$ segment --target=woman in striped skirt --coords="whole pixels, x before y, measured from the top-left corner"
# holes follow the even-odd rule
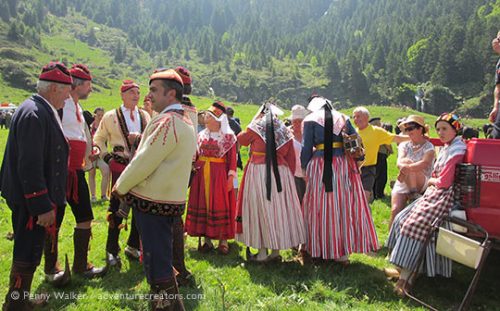
[[[396,217],[393,223],[387,243],[387,246],[391,249],[390,262],[398,267],[397,272],[393,269],[385,269],[386,275],[399,278],[394,291],[402,297],[411,289],[413,275],[419,272],[425,272],[430,278],[438,274],[447,277],[451,277],[451,260],[436,254],[435,247],[435,241],[431,240],[424,251],[426,241],[431,231],[431,224],[437,219],[441,219],[449,213],[453,203],[453,184],[456,165],[462,162],[466,147],[461,138],[456,136],[461,126],[456,115],[445,113],[438,118],[435,125],[440,139],[445,145],[441,150],[434,165],[432,176],[429,180],[427,188],[423,196],[408,206],[400,213]],[[418,267],[418,261],[423,250],[425,254],[423,264]]]
[[[305,227],[294,180],[295,160],[295,155],[291,133],[276,116],[283,113],[279,108],[270,104],[264,104],[246,130],[238,135],[238,142],[243,146],[250,146],[250,159],[245,168],[238,199],[237,240],[249,246],[259,249],[257,256],[252,256],[247,252],[248,260],[267,262],[273,260],[280,260],[279,250],[288,249],[305,242]],[[271,249],[272,253],[268,256],[267,249]]]
[[[356,133],[347,117],[339,112],[333,109],[330,101],[322,97],[315,97],[309,102],[308,110],[313,112],[304,119],[303,144],[301,155],[301,164],[306,176],[307,184],[303,207],[307,230],[306,250],[313,258],[332,259],[337,261],[344,265],[349,265],[348,256],[352,253],[368,253],[378,249],[378,241],[371,214],[363,189],[357,163],[351,156],[347,156],[343,146],[343,132],[350,135]]]

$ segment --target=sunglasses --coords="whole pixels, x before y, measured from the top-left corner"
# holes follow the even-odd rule
[[[64,64],[57,62],[50,62],[50,63],[42,68],[42,73],[47,72],[56,69],[56,68],[62,72],[67,75],[70,75],[70,73]]]
[[[405,128],[404,127],[404,132],[410,132],[418,128],[416,127],[418,126],[409,126]]]

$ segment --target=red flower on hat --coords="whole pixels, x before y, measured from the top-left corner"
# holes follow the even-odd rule
[[[224,104],[220,101],[216,101],[211,105],[213,106],[209,107],[207,111],[214,115],[216,118],[220,118],[225,112],[226,114],[226,108]]]
[[[189,84],[193,83],[192,82],[191,76],[189,70],[181,66],[178,66],[175,70],[180,76],[184,85]]]

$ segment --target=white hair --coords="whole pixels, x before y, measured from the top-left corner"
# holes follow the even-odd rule
[[[353,114],[358,113],[360,113],[368,117],[370,116],[370,114],[368,110],[368,109],[363,106],[359,106],[354,109]]]
[[[68,85],[60,83],[55,82],[42,80],[38,80],[37,82],[36,89],[39,92],[47,92],[52,84],[54,84],[58,86],[58,89],[62,89],[64,87]]]

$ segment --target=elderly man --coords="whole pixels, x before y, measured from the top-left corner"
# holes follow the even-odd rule
[[[191,169],[192,159],[196,151],[196,141],[195,130],[189,117],[183,108],[182,101],[183,87],[181,77],[173,70],[165,70],[154,73],[150,78],[150,97],[155,111],[159,113],[150,123],[145,130],[142,139],[135,156],[115,184],[113,194],[128,202],[132,207],[141,238],[144,255],[144,268],[148,282],[154,294],[152,304],[154,310],[184,310],[182,302],[178,297],[178,289],[172,265],[173,227],[175,220],[184,212],[186,196]]]
[[[83,115],[83,110],[78,101],[87,99],[92,89],[92,77],[87,67],[82,64],[76,64],[69,70],[73,81],[70,95],[65,101],[64,107],[58,111],[61,117],[63,132],[70,146],[67,189],[66,190],[68,203],[76,220],[76,226],[73,233],[74,251],[73,272],[88,278],[103,276],[106,272],[106,268],[96,268],[87,261],[91,232],[91,223],[93,216],[88,185],[85,176],[84,169],[89,170],[92,166],[92,160],[91,156],[92,142],[91,136]],[[46,280],[57,286],[65,285],[69,280],[67,272],[61,270],[57,262],[58,252],[58,233],[64,217],[65,207],[57,209],[55,240],[46,240],[44,248],[45,263],[44,268]]]
[[[300,105],[295,105],[292,107],[291,124],[292,122],[291,128],[293,135],[294,140],[293,140],[295,152],[296,160],[296,167],[294,177],[298,196],[301,204],[302,204],[306,188],[306,184],[302,170],[301,165],[300,157],[302,148],[303,132],[303,122],[305,118],[309,113],[309,112],[304,106]]]
[[[72,77],[63,63],[51,62],[42,69],[37,85],[38,92],[22,103],[13,117],[0,174],[0,191],[12,212],[12,222],[14,234],[13,259],[10,275],[10,283],[3,310],[29,310],[34,302],[29,300],[29,293],[34,273],[41,260],[44,243],[47,233],[49,239],[55,240],[56,209],[64,206],[66,202],[66,184],[69,147],[64,136],[57,110],[63,107],[71,89]]]
[[[137,147],[140,136],[150,119],[149,114],[142,110],[137,108],[140,95],[139,85],[131,80],[124,80],[120,89],[123,103],[120,107],[105,113],[94,136],[94,143],[100,150],[100,156],[109,166],[112,176],[112,184],[114,184],[131,159]],[[110,201],[108,220],[108,235],[106,245],[107,257],[107,261],[110,266],[114,266],[121,267],[121,260],[118,254],[120,250],[119,243],[119,236],[124,214],[117,213],[120,207],[120,201],[116,198],[111,198]],[[140,256],[140,240],[135,223],[134,217],[132,217],[130,233],[125,253],[130,259],[139,260]],[[107,151],[109,146],[112,151]]]
[[[500,103],[499,105],[500,97],[500,58],[496,66],[495,76],[495,80],[494,99],[493,108],[489,116],[489,120],[493,125],[493,129],[491,133],[491,138],[500,139],[500,116],[499,109]],[[497,36],[492,42],[492,47],[494,51],[498,54],[500,54],[500,32],[498,32]]]
[[[388,145],[393,142],[398,143],[409,140],[409,137],[405,135],[397,135],[388,132],[382,128],[374,126],[369,123],[370,115],[368,110],[364,107],[356,107],[353,112],[353,119],[358,129],[358,133],[362,140],[365,150],[365,161],[361,169],[361,175],[363,186],[367,200],[370,201],[371,199],[376,176],[377,153],[381,145]]]

